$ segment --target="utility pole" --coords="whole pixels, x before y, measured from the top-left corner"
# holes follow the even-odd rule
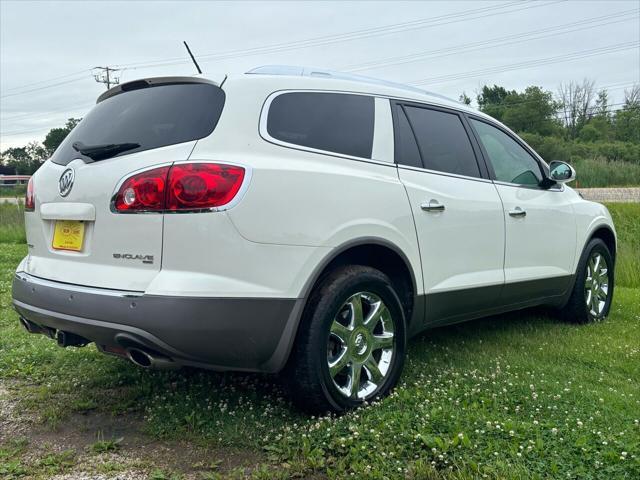
[[[97,73],[94,73],[94,77],[96,82],[106,84],[108,90],[113,85],[117,85],[120,81],[119,77],[115,75],[115,72],[120,71],[120,69],[115,69],[107,66],[105,67],[94,67],[94,70],[101,70]]]

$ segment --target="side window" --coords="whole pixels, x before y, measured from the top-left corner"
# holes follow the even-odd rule
[[[541,170],[537,161],[517,142],[508,135],[499,129],[479,120],[470,119],[479,136],[480,141],[484,147],[495,172],[496,180],[504,182],[525,185],[538,185],[542,180]]]
[[[397,115],[396,150],[396,160],[398,164],[416,167],[423,168],[421,159],[416,140],[402,107],[401,105],[395,106]]]
[[[457,114],[423,108],[404,106],[405,110],[416,137],[424,166],[424,168],[437,171],[473,177],[482,177],[468,136],[460,118]]]
[[[345,94],[312,92],[292,92],[277,96],[270,104],[267,121],[267,130],[270,136],[281,141],[306,147],[358,157],[371,158],[374,132],[374,98],[369,96]]]

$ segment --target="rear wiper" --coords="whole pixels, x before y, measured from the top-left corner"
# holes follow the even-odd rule
[[[78,152],[91,158],[92,160],[97,161],[112,157],[120,153],[140,147],[140,144],[136,143],[121,143],[113,144],[91,145],[86,145],[81,142],[73,142],[72,147]]]

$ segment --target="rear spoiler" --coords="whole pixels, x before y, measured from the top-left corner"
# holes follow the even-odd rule
[[[97,99],[96,103],[99,103],[107,99],[124,92],[163,85],[180,84],[208,84],[221,87],[227,77],[225,74],[220,82],[219,82],[199,77],[182,77],[178,76],[172,77],[158,77],[134,80],[113,87],[100,95]]]

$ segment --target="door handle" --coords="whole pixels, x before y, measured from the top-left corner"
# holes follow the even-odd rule
[[[520,207],[518,206],[508,212],[510,216],[515,217],[525,217],[527,212]]]
[[[445,210],[445,206],[434,199],[432,199],[427,203],[425,203],[421,204],[421,209],[425,211],[427,211],[440,212]]]

